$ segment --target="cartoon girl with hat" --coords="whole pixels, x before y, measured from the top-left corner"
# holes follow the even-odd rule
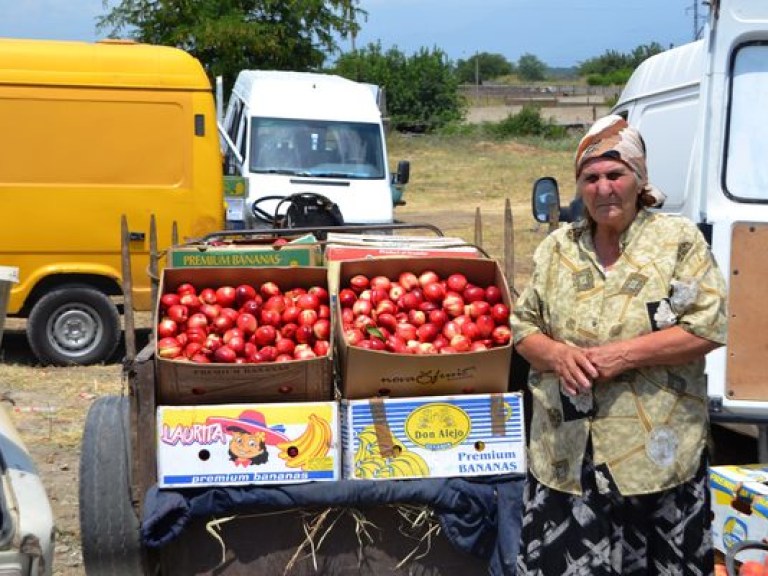
[[[219,424],[231,438],[229,445],[229,458],[237,466],[261,465],[267,462],[269,455],[266,448],[267,445],[272,445],[290,440],[284,435],[282,426],[267,427],[264,415],[258,411],[249,409],[241,412],[238,418],[216,417],[209,417],[206,421],[206,425]]]

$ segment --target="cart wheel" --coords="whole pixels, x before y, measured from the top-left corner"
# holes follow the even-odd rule
[[[88,576],[138,576],[144,574],[138,519],[131,500],[130,432],[128,415],[129,403],[127,397],[107,396],[96,399],[87,414],[81,448],[79,495],[81,539],[84,564]]]
[[[738,571],[736,565],[737,555],[746,550],[755,550],[768,551],[768,543],[763,541],[748,540],[739,542],[734,545],[727,551],[725,560],[726,564],[726,568],[728,576],[738,576]]]
[[[116,307],[109,297],[95,289],[82,285],[68,285],[56,289],[43,296],[33,307],[27,321],[27,336],[31,349],[42,363],[58,365],[85,365],[106,362],[115,352],[121,336],[120,317]]]

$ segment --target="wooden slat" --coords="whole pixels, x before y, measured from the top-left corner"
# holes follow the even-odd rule
[[[732,233],[730,280],[728,299],[729,325],[726,376],[726,394],[732,400],[768,400],[765,371],[765,360],[768,356],[768,308],[765,304],[765,280],[768,269],[768,226],[764,223],[740,223],[734,224]]]
[[[132,292],[132,280],[130,254],[130,238],[127,217],[122,214],[121,221],[121,258],[124,319],[125,357],[127,362],[132,361],[136,354],[136,342],[134,316]]]
[[[503,236],[504,246],[503,248],[504,262],[503,268],[505,277],[511,292],[515,297],[517,294],[514,283],[515,270],[514,253],[514,235],[513,218],[510,199],[508,197],[505,202],[504,215],[504,232]]]

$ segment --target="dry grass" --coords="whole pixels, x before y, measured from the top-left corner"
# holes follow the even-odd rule
[[[512,141],[491,141],[467,137],[408,136],[394,135],[389,140],[389,155],[392,160],[407,159],[411,161],[411,180],[404,195],[408,205],[397,209],[397,217],[408,222],[426,222],[435,224],[447,235],[461,237],[470,242],[474,240],[475,211],[479,208],[482,222],[482,247],[493,257],[499,259],[504,257],[503,234],[503,212],[505,203],[508,199],[512,209],[515,270],[515,287],[520,288],[530,272],[530,255],[546,233],[546,226],[537,226],[531,215],[531,192],[534,181],[541,176],[555,176],[564,187],[560,194],[567,200],[572,194],[572,151],[575,146],[568,142],[548,146]]]

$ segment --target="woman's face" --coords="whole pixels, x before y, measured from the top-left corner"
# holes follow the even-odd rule
[[[577,181],[577,187],[582,196],[586,210],[595,222],[598,228],[608,229],[620,233],[628,227],[635,217],[638,211],[637,203],[641,187],[638,179],[634,172],[621,161],[601,157],[589,161],[582,169]]]

